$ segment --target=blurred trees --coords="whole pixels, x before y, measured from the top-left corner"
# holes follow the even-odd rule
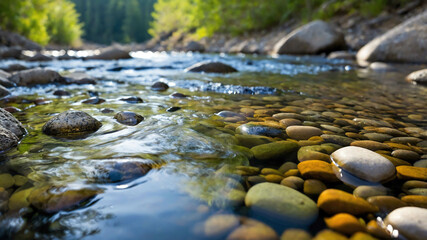
[[[93,42],[108,44],[115,42],[141,42],[150,39],[151,37],[148,33],[149,24],[152,19],[151,14],[153,10],[153,5],[157,0],[71,0],[76,4],[76,9],[80,14],[80,19],[84,24],[84,39]]]
[[[326,19],[341,14],[346,14],[359,13],[365,16],[375,16],[390,7],[400,6],[410,0],[368,0],[364,1],[356,0],[265,0],[261,1],[247,0],[159,0],[154,6],[153,20],[149,33],[153,36],[160,36],[164,33],[177,32],[190,32],[197,38],[201,38],[206,36],[210,36],[215,33],[226,33],[234,35],[238,35],[250,31],[264,29],[286,21],[292,18],[299,20],[306,21],[317,19]]]
[[[81,30],[82,25],[78,21],[78,15],[74,8],[74,4],[66,0],[0,0],[0,28],[7,30],[17,32],[40,44],[44,45],[48,43],[52,43],[72,45],[78,45],[80,40]]]

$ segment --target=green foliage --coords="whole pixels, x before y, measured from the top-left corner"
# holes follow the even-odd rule
[[[377,15],[391,5],[401,5],[409,0],[368,0],[364,1],[356,0],[265,0],[261,1],[247,0],[159,0],[154,6],[153,20],[149,33],[153,36],[161,36],[162,34],[176,31],[181,32],[194,32],[196,37],[200,38],[211,35],[218,32],[236,35],[242,34],[249,31],[264,29],[286,21],[292,18],[307,21],[320,18],[327,19],[338,14],[347,14],[359,11],[362,15],[371,17]]]
[[[0,0],[0,27],[7,30],[17,32],[40,44],[44,45],[50,42],[65,44],[70,44],[77,43],[81,33],[81,26],[78,22],[78,16],[74,10],[73,5],[66,0]]]
[[[153,5],[156,0],[71,0],[76,4],[76,9],[80,14],[80,21],[84,23],[84,38],[89,41],[94,42],[108,44],[115,42],[141,42],[151,38],[148,32],[149,24],[152,19],[151,14],[153,10]]]

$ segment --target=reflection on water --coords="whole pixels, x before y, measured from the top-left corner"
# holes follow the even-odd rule
[[[0,223],[7,223],[0,234],[17,238],[30,238],[46,239],[55,238],[134,239],[143,237],[149,239],[187,239],[204,238],[194,227],[214,213],[232,212],[244,214],[245,210],[239,207],[246,192],[246,186],[241,177],[233,173],[234,166],[249,165],[250,154],[245,148],[237,147],[233,129],[226,126],[215,113],[225,110],[235,111],[248,106],[254,107],[281,108],[288,105],[304,108],[310,103],[320,111],[325,111],[327,107],[338,108],[342,105],[349,106],[366,118],[392,118],[398,121],[408,121],[419,127],[427,127],[427,122],[408,119],[408,114],[417,114],[417,110],[425,106],[427,92],[426,88],[415,87],[402,81],[405,72],[398,72],[375,75],[355,70],[344,62],[326,60],[319,57],[284,57],[277,58],[198,54],[137,52],[132,54],[133,59],[114,61],[90,61],[72,60],[41,63],[46,67],[62,72],[82,71],[100,80],[97,85],[38,86],[29,88],[17,87],[12,89],[12,95],[17,97],[2,101],[1,106],[14,106],[24,111],[14,114],[26,127],[28,134],[17,148],[2,156],[0,171],[27,176],[30,181],[22,189],[48,184],[99,188],[105,191],[80,208],[51,215],[35,214],[30,211],[0,216]],[[96,132],[82,139],[63,139],[50,137],[41,133],[42,126],[53,115],[71,109],[85,111],[102,122],[104,126]],[[184,68],[203,60],[219,60],[236,68],[241,72],[226,75],[185,73]],[[134,111],[146,119],[136,126],[121,125],[112,117],[118,111]],[[81,104],[90,97],[88,91],[97,92],[106,102],[96,105]],[[156,92],[149,89],[156,80],[165,82],[171,87],[165,92]],[[0,68],[16,63],[34,67],[40,64],[8,60],[0,62]],[[143,99],[144,103],[127,103],[118,99],[127,96],[136,96]],[[71,93],[70,97],[57,97],[52,94],[57,88]],[[169,96],[174,92],[179,92],[190,97],[176,99]],[[48,99],[51,103],[43,105],[34,104],[35,99]],[[174,112],[165,111],[173,106],[182,108]],[[112,109],[114,113],[101,113],[104,108]],[[313,114],[313,121],[325,118]],[[84,53],[74,53],[78,57]]]

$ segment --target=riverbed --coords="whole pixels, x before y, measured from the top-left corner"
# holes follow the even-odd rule
[[[427,115],[427,88],[410,84],[404,80],[409,71],[406,67],[381,72],[358,68],[352,61],[326,59],[322,57],[296,57],[284,56],[276,57],[216,54],[132,52],[133,59],[112,61],[94,60],[57,60],[49,62],[27,62],[15,60],[0,60],[0,68],[18,63],[28,67],[45,67],[62,73],[81,72],[97,79],[97,84],[73,85],[52,84],[29,87],[16,87],[9,89],[12,95],[0,100],[0,107],[15,107],[22,110],[13,114],[25,127],[28,133],[17,147],[0,155],[0,173],[25,176],[29,181],[21,186],[12,186],[11,192],[38,186],[53,185],[69,189],[96,189],[99,193],[94,197],[70,209],[50,214],[41,213],[29,207],[18,212],[3,212],[0,216],[0,236],[19,239],[223,239],[229,232],[217,235],[206,233],[206,220],[217,214],[229,214],[257,219],[272,227],[279,236],[290,226],[249,211],[241,199],[252,184],[246,175],[235,172],[242,166],[279,169],[285,161],[299,163],[295,152],[282,161],[262,162],[255,161],[249,147],[244,147],[236,136],[236,127],[247,122],[267,122],[284,131],[286,126],[278,127],[280,121],[271,116],[277,113],[286,112],[301,115],[301,124],[319,127],[325,134],[344,136],[349,132],[361,135],[375,131],[362,125],[345,124],[343,120],[365,119],[387,123],[392,128],[426,141]],[[97,131],[87,136],[75,139],[58,138],[42,134],[42,127],[52,116],[68,110],[81,110],[102,122],[103,126]],[[237,73],[221,74],[186,72],[185,68],[205,60],[223,62],[237,69]],[[115,121],[114,114],[121,111],[132,111],[143,116],[144,120],[136,126],[128,126]],[[325,228],[322,213],[313,225],[301,227],[313,235]],[[225,119],[217,114],[223,111],[230,111],[243,115],[245,119]],[[150,86],[159,81],[166,83],[170,87],[165,91],[153,91]],[[401,182],[396,181],[384,186],[395,189],[391,195],[398,196]],[[329,188],[352,189],[341,183],[325,184]],[[93,97],[106,101],[96,104],[88,104],[83,102]],[[425,147],[418,147],[419,161],[426,157]],[[53,95],[56,90],[65,90],[71,95],[65,96]],[[144,102],[123,101],[127,97],[140,97]],[[381,153],[389,155],[394,148],[390,148]],[[186,96],[174,97],[172,93],[180,93]],[[391,138],[385,140],[377,142],[388,143]],[[315,201],[318,196],[309,196]]]

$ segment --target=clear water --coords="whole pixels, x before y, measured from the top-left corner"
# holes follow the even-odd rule
[[[223,198],[235,188],[237,179],[220,173],[239,165],[249,165],[247,150],[237,146],[233,131],[227,129],[215,114],[223,110],[239,111],[241,107],[250,106],[278,108],[290,105],[298,105],[298,101],[320,103],[331,109],[344,105],[357,109],[359,117],[374,119],[392,118],[398,121],[404,121],[425,129],[427,122],[408,119],[409,114],[423,115],[427,120],[427,88],[413,85],[402,80],[411,69],[405,67],[384,74],[355,68],[349,62],[328,60],[322,57],[261,57],[255,56],[136,52],[133,59],[114,61],[88,61],[74,60],[33,63],[10,60],[0,61],[0,68],[16,63],[32,67],[41,66],[61,72],[82,71],[89,75],[100,79],[96,85],[52,85],[11,88],[12,95],[18,97],[13,101],[1,101],[1,107],[14,106],[24,110],[14,115],[26,126],[28,133],[17,148],[1,155],[0,173],[20,174],[29,177],[31,185],[38,186],[48,183],[73,188],[98,188],[104,191],[79,208],[50,215],[28,213],[0,215],[4,236],[19,239],[172,239],[206,239],[200,232],[200,224],[214,213],[230,213],[245,215],[247,210]],[[41,131],[43,124],[53,115],[71,109],[85,111],[103,123],[102,128],[85,138],[72,140],[60,139],[44,135]],[[105,171],[115,163],[136,162],[143,163],[152,168],[147,174],[112,183]],[[203,60],[216,60],[229,64],[238,69],[239,73],[225,74],[202,74],[184,72],[186,67]],[[115,121],[113,113],[101,113],[105,107],[116,111],[133,111],[144,116],[145,120],[136,126],[125,126]],[[89,95],[88,91],[98,92],[107,102],[97,105],[81,104]],[[149,87],[157,81],[164,81],[171,87],[165,92],[153,92]],[[137,96],[143,98],[144,103],[131,104],[118,100],[126,96]],[[66,90],[72,93],[70,97],[55,97],[52,92],[58,89]],[[190,96],[185,99],[175,99],[168,96],[174,92],[179,92]],[[49,104],[37,105],[32,102],[36,99],[50,100]],[[182,107],[177,112],[166,112],[172,106]],[[280,235],[280,227],[273,225]]]

